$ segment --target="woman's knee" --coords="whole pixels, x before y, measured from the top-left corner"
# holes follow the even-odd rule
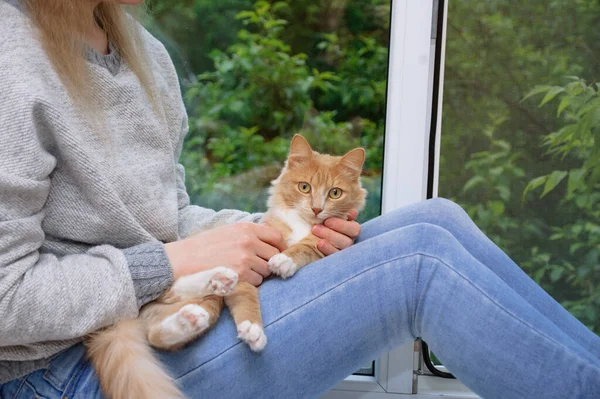
[[[391,214],[399,228],[411,224],[426,223],[440,226],[446,229],[452,228],[453,226],[464,225],[465,222],[471,222],[470,218],[463,208],[459,205],[445,198],[433,198],[399,209]]]
[[[388,213],[379,218],[365,223],[358,241],[363,241],[387,232],[412,225],[423,223],[439,226],[454,233],[466,228],[474,226],[473,223],[465,211],[457,204],[449,200],[442,198],[436,198],[409,205]]]
[[[445,198],[437,197],[422,202],[423,206],[429,213],[433,214],[442,215],[447,218],[462,218],[467,215],[465,211],[461,206],[454,202]]]
[[[423,202],[425,218],[427,223],[435,224],[447,230],[455,235],[476,229],[476,226],[465,210],[459,205],[454,202],[444,198],[434,198]]]
[[[372,248],[373,252],[387,254],[387,257],[393,259],[413,256],[414,255],[423,255],[438,258],[444,258],[452,253],[456,249],[459,244],[455,236],[448,230],[436,224],[425,222],[417,222],[388,232],[381,235],[371,242],[377,247]]]

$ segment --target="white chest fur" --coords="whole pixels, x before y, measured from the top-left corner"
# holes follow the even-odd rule
[[[286,211],[277,210],[275,213],[277,217],[289,227],[293,231],[287,239],[286,243],[288,247],[295,244],[305,237],[310,234],[312,225],[307,222],[300,216],[296,210],[284,210]]]

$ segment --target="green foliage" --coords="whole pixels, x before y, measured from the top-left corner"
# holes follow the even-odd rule
[[[225,52],[216,50],[212,54],[216,72],[207,72],[199,76],[200,82],[188,91],[188,100],[199,100],[199,105],[204,109],[203,116],[210,119],[226,121],[230,124],[253,126],[261,126],[261,134],[268,138],[284,135],[301,127],[306,114],[312,106],[310,96],[311,90],[327,91],[334,88],[335,75],[329,72],[320,72],[307,66],[305,54],[291,54],[291,48],[280,39],[280,34],[287,21],[278,18],[271,12],[270,3],[258,1],[253,11],[242,11],[237,16],[244,24],[256,29],[254,33],[244,29],[238,33],[238,42],[234,44]],[[280,6],[286,3],[275,3]]]
[[[449,3],[439,192],[441,196],[451,197],[465,207],[476,223],[531,276],[558,301],[596,332],[600,332],[598,263],[593,264],[599,244],[592,232],[598,223],[597,206],[593,202],[599,187],[590,177],[600,158],[592,139],[598,132],[591,109],[583,110],[597,99],[597,85],[567,77],[575,75],[593,83],[600,75],[600,43],[597,39],[597,16],[600,12],[600,3],[596,1],[520,1],[492,0],[488,1],[462,0]],[[553,83],[568,80],[564,85]],[[540,98],[536,103],[530,97]]]
[[[564,163],[567,159],[570,166],[567,170],[556,170],[531,180],[525,190],[524,197],[530,191],[535,191],[543,185],[540,199],[551,192],[560,190],[560,199],[557,211],[569,213],[573,217],[565,223],[551,227],[552,234],[549,238],[553,245],[544,252],[535,254],[539,256],[544,255],[547,263],[536,271],[538,278],[546,277],[557,290],[566,288],[571,292],[580,293],[562,302],[572,313],[598,330],[600,326],[600,231],[600,139],[600,85],[589,85],[583,80],[573,77],[572,81],[564,86],[544,86],[533,89],[530,96],[545,94],[539,106],[543,106],[556,98],[560,100],[557,110],[557,117],[562,118],[564,125],[557,130],[545,136],[542,144],[547,148],[548,155],[559,158],[557,163]]]
[[[175,62],[180,78],[185,81],[192,80],[197,73],[212,69],[212,61],[208,54],[214,49],[224,50],[235,40],[238,30],[243,26],[241,22],[235,19],[235,15],[241,10],[252,8],[253,0],[150,0],[148,7],[153,20],[149,28],[166,46]]]
[[[335,67],[344,90],[340,92],[326,93],[319,99],[319,104],[325,107],[340,106],[348,113],[358,113],[365,117],[374,118],[381,118],[385,113],[386,85],[388,56],[388,48],[374,38],[366,36],[359,36],[348,46],[341,42],[337,34],[325,34],[322,42],[318,44],[318,48],[323,50],[330,65]]]
[[[461,203],[465,209],[481,229],[486,232],[491,239],[502,248],[510,248],[512,257],[519,254],[528,246],[522,244],[529,242],[534,243],[543,238],[540,220],[528,218],[526,224],[522,223],[525,214],[513,206],[515,198],[519,198],[524,186],[523,179],[526,173],[519,164],[523,157],[523,153],[517,150],[507,141],[496,137],[496,131],[507,121],[502,117],[496,117],[492,125],[483,134],[488,140],[488,149],[474,153],[466,164],[466,169],[471,177],[463,186],[461,195],[476,198],[477,201]]]
[[[600,162],[597,137],[600,132],[600,107],[598,85],[586,85],[584,80],[571,78],[571,82],[563,86],[539,86],[530,91],[522,100],[541,95],[540,106],[548,106],[554,101],[558,102],[556,117],[560,119],[556,131],[541,135],[538,148],[543,149],[545,156],[553,160],[552,165],[545,174],[529,179],[523,165],[527,165],[526,148],[517,151],[509,142],[495,137],[507,121],[504,117],[490,117],[491,121],[483,136],[488,138],[487,149],[472,154],[465,166],[471,177],[463,185],[461,196],[475,199],[461,203],[480,227],[499,245],[503,248],[539,283],[553,296],[559,298],[565,307],[596,332],[600,330],[600,227],[600,183],[596,178]]]
[[[334,93],[331,98],[338,96],[346,75],[342,78],[332,71],[319,71],[316,67],[308,65],[308,55],[294,52],[282,37],[288,22],[280,16],[289,11],[289,5],[283,2],[271,3],[257,0],[252,9],[239,12],[235,17],[245,25],[238,33],[236,41],[225,51],[213,50],[211,56],[215,69],[198,75],[197,81],[186,85],[185,95],[190,121],[190,132],[185,141],[183,163],[186,168],[188,189],[194,199],[212,203],[215,191],[224,196],[239,195],[241,200],[232,204],[249,210],[264,209],[264,191],[272,175],[267,173],[257,184],[263,191],[247,197],[244,192],[247,188],[231,177],[253,172],[258,167],[285,160],[290,137],[295,133],[301,133],[321,152],[340,154],[360,145],[367,148],[366,174],[377,178],[382,174],[383,119],[373,122],[349,111],[352,107],[341,107],[349,120],[340,119],[337,111],[319,110],[312,98]],[[373,184],[368,208],[362,217],[373,216],[379,213],[380,184]],[[379,81],[385,81],[383,69]],[[383,99],[379,99],[379,106],[383,106]],[[380,90],[379,96],[386,95]]]

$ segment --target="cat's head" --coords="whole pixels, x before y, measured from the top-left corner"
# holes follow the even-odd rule
[[[342,156],[335,156],[323,154],[313,151],[306,139],[299,135],[295,135],[291,142],[288,158],[280,176],[272,182],[272,186],[270,190],[269,207],[284,210],[296,210],[301,217],[311,223],[322,223],[326,218],[335,217],[346,219],[350,210],[355,209],[359,211],[363,209],[367,192],[361,185],[360,177],[365,157],[365,149],[357,148]]]

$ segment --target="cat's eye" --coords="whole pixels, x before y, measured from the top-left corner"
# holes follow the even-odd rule
[[[333,199],[337,199],[341,197],[343,191],[339,188],[334,188],[329,191],[329,197]]]
[[[305,182],[300,182],[298,185],[298,189],[303,193],[308,193],[311,191],[311,187],[309,183]]]

